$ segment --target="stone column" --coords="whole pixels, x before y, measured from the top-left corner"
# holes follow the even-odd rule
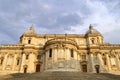
[[[103,62],[102,57],[100,53],[97,54],[97,55],[100,68],[99,67],[100,72],[103,72],[104,68],[103,66]]]
[[[15,70],[16,62],[17,61],[16,57],[17,55],[15,53],[14,57],[13,62],[12,70]]]
[[[41,56],[42,60],[42,70],[40,71],[44,71],[45,70],[45,66],[44,62],[45,64],[44,54],[44,52]]]
[[[110,60],[108,53],[106,55],[108,68],[109,72],[111,71],[111,67]]]
[[[46,70],[46,65],[47,67],[46,62],[46,51],[44,54],[44,70]]]
[[[75,49],[73,53],[74,53],[74,59],[75,63],[75,67],[77,70],[79,66],[78,63],[79,63],[78,59],[78,55],[76,51]]]
[[[70,59],[69,48],[66,48],[66,70],[69,70],[70,66]]]
[[[79,69],[82,73],[81,61],[82,61],[81,54],[83,54],[79,52],[78,56],[79,62]],[[89,72],[91,68],[91,65],[89,63],[91,62],[88,62],[87,67],[88,67],[87,71]],[[90,55],[89,58],[90,60]],[[89,61],[89,60],[88,59],[88,61]]]
[[[74,55],[74,59],[77,60],[78,60],[77,55],[78,55],[76,51],[77,50],[74,50],[73,55]]]
[[[54,48],[52,48],[52,68],[55,69],[56,68],[55,63],[56,65],[56,49]]]
[[[48,60],[48,54],[49,54],[47,50],[45,53],[45,70],[47,70],[48,62],[47,64]]]
[[[55,48],[53,48],[53,58],[52,56],[53,60],[53,64],[55,61],[55,54],[56,56]]]
[[[64,55],[65,61],[66,67],[65,65],[66,71],[68,66],[66,65],[68,64],[67,61],[67,48],[64,48]]]
[[[76,69],[79,70],[80,70],[80,63],[79,65],[80,62],[78,58],[78,56],[79,56],[77,51],[75,51],[76,55]]]
[[[35,72],[34,63],[35,56],[33,52],[32,51],[29,55],[29,59],[28,68],[28,72],[33,73],[31,72]]]
[[[95,67],[93,57],[93,53],[90,53],[90,55],[91,65],[90,65],[92,69],[91,69],[94,74],[95,72]]]
[[[6,53],[4,58],[3,65],[3,66],[2,70],[5,70],[6,65],[7,61],[7,58],[8,54]]]
[[[116,59],[118,70],[120,70],[120,66],[119,61],[120,63],[119,58],[117,53],[116,55]]]
[[[66,61],[67,59],[67,48],[65,48],[64,51],[64,57]]]
[[[66,52],[67,56],[67,60],[70,60],[71,59],[70,54],[69,48],[65,49],[68,50]]]
[[[26,56],[24,52],[22,55],[21,63],[20,66],[21,64],[20,68],[20,72],[23,73],[23,65],[26,65],[24,64],[25,62],[25,56]]]

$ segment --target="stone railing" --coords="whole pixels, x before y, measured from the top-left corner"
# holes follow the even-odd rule
[[[106,49],[104,48],[109,49],[120,49],[120,44],[104,44],[100,45],[101,50],[102,49]]]
[[[8,48],[13,47],[22,47],[24,45],[20,44],[1,44],[0,46],[1,48],[10,47]]]
[[[120,47],[120,44],[103,44],[100,46],[107,46],[116,47]]]

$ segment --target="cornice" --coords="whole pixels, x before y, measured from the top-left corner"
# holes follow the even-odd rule
[[[5,44],[0,46],[0,50],[7,49],[11,49],[9,50],[14,49],[19,49],[19,50],[23,48],[23,45],[21,44]]]
[[[85,38],[85,34],[23,34],[20,38],[20,40],[23,36],[26,37],[30,37],[43,38],[66,38],[64,37],[73,38]]]
[[[120,49],[120,44],[102,44],[104,45],[100,45],[100,49]]]

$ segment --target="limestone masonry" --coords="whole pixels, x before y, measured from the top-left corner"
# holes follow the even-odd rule
[[[28,30],[20,37],[20,41],[19,44],[3,45],[0,46],[0,74],[20,73],[29,73],[49,71],[69,71],[98,73],[120,73],[120,44],[114,44],[104,43],[104,40],[102,34],[95,29],[94,29],[90,24],[89,29],[85,34],[37,34],[34,29],[32,25],[29,30]]]

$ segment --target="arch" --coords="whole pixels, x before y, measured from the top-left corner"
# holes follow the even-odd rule
[[[99,68],[100,70],[100,66],[99,65],[95,65],[96,73],[100,73]]]

